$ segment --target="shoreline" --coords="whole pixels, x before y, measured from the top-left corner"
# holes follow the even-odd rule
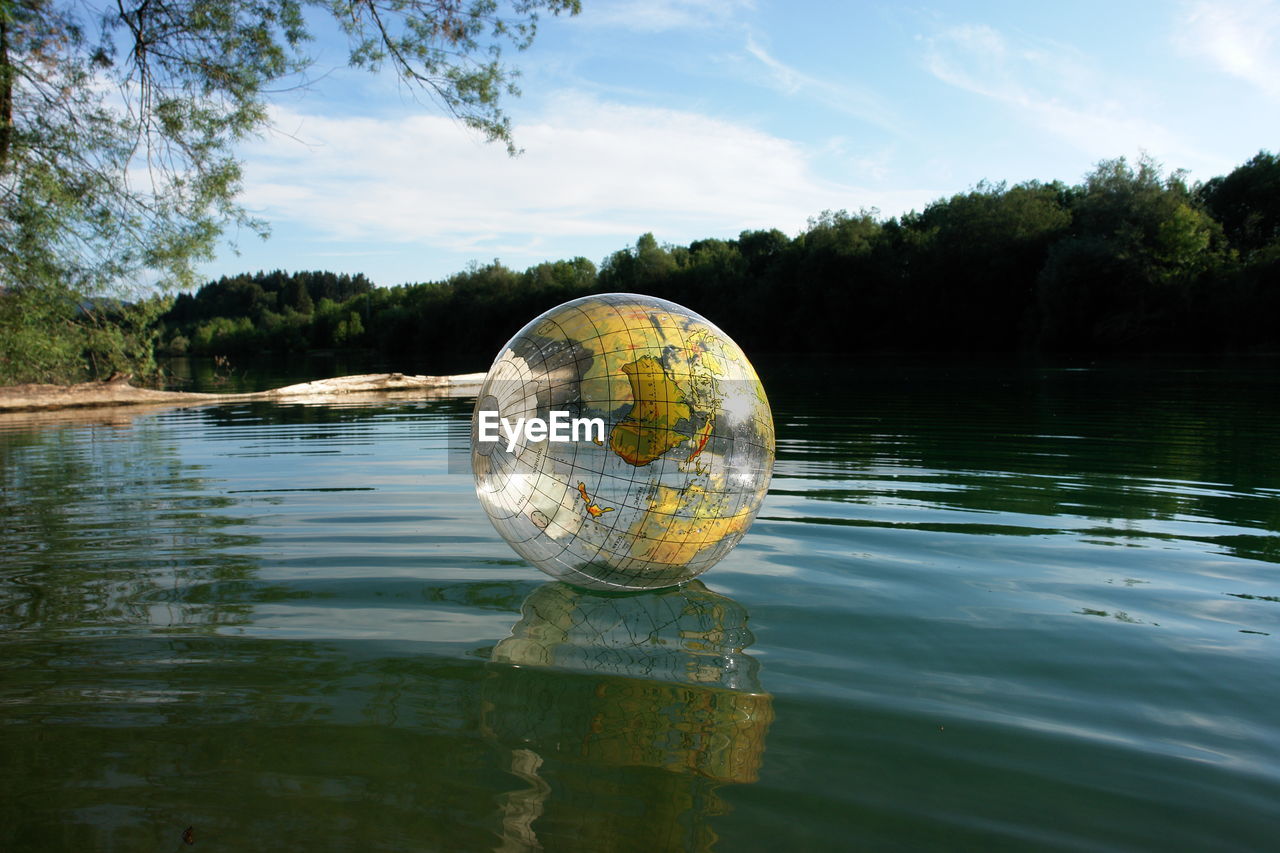
[[[215,393],[153,390],[131,386],[126,379],[80,383],[75,385],[29,384],[0,387],[0,413],[39,412],[131,406],[167,407],[195,406],[235,402],[269,401],[303,403],[345,400],[432,399],[475,396],[486,374],[478,373],[436,376],[383,373],[341,376],[256,392],[232,393]]]

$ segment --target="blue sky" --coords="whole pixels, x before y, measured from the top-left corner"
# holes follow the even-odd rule
[[[543,261],[584,255],[596,263],[649,230],[662,242],[682,244],[704,237],[732,238],[744,229],[777,227],[794,236],[821,210],[874,208],[894,216],[987,180],[1079,180],[1099,159],[1147,153],[1169,168],[1187,169],[1193,181],[1223,174],[1262,149],[1280,150],[1280,0],[1223,0],[1219,2],[1109,2],[833,3],[757,0],[584,0],[581,16],[545,19],[532,49],[509,57],[523,70],[524,97],[507,102],[523,155],[514,159],[411,94],[392,77],[348,70],[344,40],[320,34],[312,86],[277,96],[273,108],[276,130],[240,149],[245,163],[244,204],[273,227],[268,242],[247,234],[201,269],[208,277],[272,268],[363,272],[380,286],[440,279],[472,262],[499,259],[516,270]]]

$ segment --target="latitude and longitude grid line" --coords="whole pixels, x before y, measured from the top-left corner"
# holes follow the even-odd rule
[[[674,547],[691,544],[689,538],[664,535],[652,537],[639,532],[636,536],[647,543],[642,555],[636,555],[633,559],[638,561],[647,558],[651,558],[663,545],[670,545]],[[660,482],[671,476],[671,466],[676,463],[664,454],[653,460],[660,466],[658,478]],[[673,330],[678,338],[680,351],[687,353],[689,348],[683,329],[679,324],[673,324]],[[649,323],[665,342],[668,336],[666,331],[650,312],[647,317]],[[658,579],[684,573],[688,567],[671,567],[658,573]],[[661,359],[658,359],[663,381],[669,375]],[[694,377],[691,366],[685,379],[687,384],[692,385]],[[666,515],[672,518],[680,517],[675,511],[669,513],[656,509],[657,514]],[[669,406],[677,402],[664,398],[658,402]],[[683,439],[683,434],[669,428],[664,428],[669,432],[675,433]],[[649,519],[653,517],[654,508],[650,508],[650,512],[644,518]],[[676,382],[676,376],[671,376],[672,383]],[[624,561],[628,560],[628,556],[623,557]]]
[[[516,395],[504,394],[502,398],[492,392],[512,389],[521,390],[532,378],[531,372],[526,377],[513,362],[504,359],[500,356],[496,368],[501,375],[516,374],[510,379],[496,378],[496,388],[492,382],[487,389],[501,410],[504,398],[510,399]],[[501,438],[497,446],[485,457],[490,460],[490,468],[496,478],[500,478],[495,491],[499,493],[505,492],[512,475],[508,469],[513,468],[514,459],[509,453],[505,457],[500,454]],[[479,416],[473,414],[473,419]],[[520,394],[521,399],[526,395]],[[483,401],[483,397],[477,404]]]
[[[659,548],[665,545],[676,547],[692,544],[688,538],[665,534],[668,529],[663,529],[663,534],[655,538],[639,532],[634,536],[649,543],[642,555],[631,556],[634,549],[628,549],[628,554],[622,556],[623,561],[638,563],[652,556]],[[668,339],[668,331],[674,332],[679,341],[679,351],[688,352],[688,341],[680,324],[672,324],[670,331],[658,323],[653,313],[647,313],[645,319],[665,343]],[[677,377],[668,372],[661,356],[656,359],[662,372],[657,387],[662,388],[663,396],[654,403],[671,406],[678,402],[687,406],[686,401],[668,399],[665,395],[671,388]],[[659,464],[659,482],[671,475],[670,470],[675,461],[662,455],[649,462]],[[650,507],[644,518],[651,519],[655,513],[673,518],[683,515],[676,512],[667,512]],[[686,569],[682,567],[673,567],[658,573],[659,577],[674,574],[683,574]],[[659,427],[657,431],[672,433],[685,441],[684,434],[668,427]],[[691,371],[684,377],[687,384],[692,384],[694,376]],[[628,326],[628,338],[634,346],[634,339],[631,334],[632,327]],[[672,386],[666,383],[669,376]],[[666,347],[662,347],[664,357]]]
[[[708,489],[705,493],[710,501],[717,497],[731,499],[733,512],[720,517],[732,523],[743,519],[738,534],[727,537],[719,537],[716,545],[709,554],[704,554],[704,560],[695,560],[694,564],[702,562],[710,563],[715,561],[716,556],[725,552],[726,546],[739,540],[744,532],[745,520],[750,514],[744,511],[745,495],[737,495],[735,500],[731,492],[712,489]],[[701,530],[704,534],[699,540],[684,536],[679,540],[682,546],[693,546],[696,551],[701,551],[712,541],[710,525],[707,521],[702,521],[693,531]],[[660,463],[663,467],[664,475],[674,465],[678,470],[681,464],[687,464],[688,460],[682,463],[664,456]],[[684,337],[685,327],[677,326],[681,339],[682,350],[687,352],[689,348],[688,339]],[[732,445],[738,443],[736,439],[731,439],[731,448],[725,455],[726,458],[733,456],[735,449]],[[655,544],[660,545],[671,541],[670,537],[664,537]],[[703,328],[710,327],[707,332],[716,329],[708,321]],[[724,334],[712,335],[716,339],[724,341]],[[691,373],[689,377],[690,384],[694,381],[695,376]],[[668,573],[674,577],[677,572],[671,569]],[[745,444],[755,444],[749,441]],[[649,554],[654,553],[651,548]]]
[[[655,513],[675,517],[681,516],[681,513],[657,510],[650,506],[643,507],[632,505],[630,498],[634,487],[639,484],[635,477],[625,478],[614,475],[579,462],[576,447],[571,460],[552,457],[544,450],[522,444],[522,448],[532,452],[540,464],[529,466],[536,477],[533,489],[547,499],[548,504],[564,505],[555,497],[537,487],[537,479],[546,474],[545,468],[548,461],[553,461],[568,465],[572,468],[596,474],[595,491],[598,493],[605,477],[612,479],[620,479],[627,484],[627,493],[622,503],[622,507],[639,512]],[[654,358],[662,366],[664,375],[670,377],[674,381],[684,378],[691,384],[695,378],[693,373],[676,375],[667,372],[666,367],[660,363],[665,356],[667,347],[657,347],[646,343],[641,346],[637,346],[632,332],[641,330],[630,321],[635,317],[628,317],[618,310],[612,299],[605,303],[610,305],[619,319],[630,346],[627,350],[611,350],[591,357],[591,361],[598,357],[607,360],[609,355],[622,353],[637,354],[637,359],[647,356]],[[549,317],[548,321],[555,325],[561,334],[561,340],[549,346],[536,347],[535,351],[542,357],[539,365],[543,370],[544,377],[548,372],[547,365],[553,355],[561,355],[568,351],[571,355],[578,346],[574,339],[569,337],[564,327],[555,319]],[[686,538],[662,537],[657,539],[639,534],[633,537],[658,544],[693,544],[692,540]],[[590,324],[595,332],[594,336],[602,352],[605,348],[604,340],[593,318],[578,306],[573,307],[586,322]],[[554,395],[554,391],[573,383],[548,383],[544,381],[540,393],[546,395],[549,401]],[[605,549],[611,534],[616,534],[618,521],[607,527],[606,541],[599,546],[591,559],[595,559]],[[680,463],[666,457],[656,460],[661,467],[663,477],[668,474],[673,463],[677,468]],[[647,324],[662,334],[664,341],[667,337],[667,330],[657,324],[652,314],[646,316]],[[682,349],[688,350],[688,342],[683,333],[685,328],[677,324],[674,329],[679,336]],[[581,381],[583,358],[571,358],[578,368],[578,381]],[[716,490],[708,490],[705,494],[729,496],[731,492]],[[711,539],[705,534],[702,539],[696,542],[697,546],[704,547]],[[657,428],[676,433],[683,439],[687,439],[685,433],[667,428]],[[522,397],[524,401],[535,400],[539,394],[530,395],[526,393]],[[688,404],[683,400],[677,401],[664,399],[655,402],[670,404],[677,402]],[[565,545],[553,558],[560,558],[569,548]],[[512,458],[514,465],[502,467],[519,467],[520,458]],[[739,511],[727,518],[736,518],[747,514]],[[517,512],[506,518],[509,520],[525,513]],[[527,498],[521,501],[525,509],[530,505]],[[741,509],[742,501],[740,495],[735,508]],[[557,527],[567,533],[573,533],[557,523]],[[761,447],[750,441],[744,443]],[[637,558],[623,558],[631,562]],[[529,414],[529,410],[525,409],[524,414]],[[651,548],[645,553],[653,553]],[[519,540],[523,542],[528,542],[533,540]],[[599,519],[593,519],[597,524]],[[627,574],[634,575],[634,571]],[[586,346],[580,349],[587,350]],[[611,404],[609,410],[614,408]],[[614,402],[610,397],[610,403]],[[710,323],[706,323],[713,328]]]
[[[621,510],[618,515],[608,527],[597,549],[588,559],[588,564],[595,563],[607,546],[611,556],[618,557],[619,547],[611,541],[620,535],[616,527],[621,523]],[[635,348],[635,338],[631,335],[630,322],[617,305],[624,300],[609,299],[605,303],[618,319],[632,352]],[[607,349],[603,335],[594,318],[580,307],[576,308],[593,328],[599,348],[602,353],[603,365],[607,371],[610,353]],[[630,504],[631,493],[636,484],[633,476],[627,480],[622,505],[626,509],[635,509]],[[610,577],[614,578],[614,572],[621,574],[626,581],[630,582],[636,580],[638,576],[634,571],[626,572],[619,572],[617,568],[610,566]],[[614,411],[622,401],[615,401],[612,396],[613,382],[608,382],[610,411]],[[597,477],[597,491],[603,483],[604,464],[603,463]],[[638,403],[633,394],[631,402],[633,407]]]
[[[559,510],[563,507],[562,498],[548,494],[538,487],[538,482],[546,473],[544,469],[548,460],[546,454],[534,450],[534,452],[542,464],[532,466],[534,473],[533,489],[547,499],[547,503],[556,505],[557,509],[556,515],[559,516]],[[558,552],[552,554],[548,548],[547,557],[565,565],[564,555],[571,550],[575,540],[575,531],[569,530],[553,518],[548,520],[548,527],[553,525],[566,535],[565,543],[561,545]],[[578,451],[575,445],[573,452],[572,461],[556,460],[568,465],[570,469],[596,473],[598,477],[603,476],[604,472],[579,462]],[[605,350],[604,342],[598,328],[591,316],[576,306],[575,308],[581,316],[591,327],[600,350]],[[559,332],[561,340],[567,342],[577,340],[570,337],[564,327],[556,318],[547,318],[546,322],[552,323]],[[543,347],[531,347],[537,353],[542,355],[540,367],[544,369],[542,374],[546,375],[547,355],[543,354]],[[529,538],[517,540],[528,547],[533,548],[533,544],[541,538],[536,534],[532,534]],[[583,362],[583,358],[573,358],[579,382],[581,381]],[[604,549],[604,543],[602,542],[588,560],[588,564],[597,558]],[[558,386],[548,383],[545,391],[549,398]],[[608,526],[603,533],[603,538],[607,539],[608,535],[614,531],[612,526]],[[527,497],[522,501],[521,510],[529,508],[529,501]],[[594,489],[597,494],[600,490],[601,480],[597,478]],[[598,358],[604,358],[603,354],[591,357],[591,362]],[[523,516],[523,511],[517,511],[513,517]],[[567,488],[565,493],[572,495],[572,488]],[[615,406],[609,405],[609,411],[613,410]],[[576,567],[566,566],[577,572]],[[575,346],[570,346],[571,353]],[[565,352],[562,348],[557,352]],[[575,513],[576,517],[581,518],[581,516]],[[610,398],[610,405],[614,401]],[[527,337],[520,340],[529,340]],[[517,465],[520,459],[516,458]],[[596,528],[587,528],[591,531]],[[571,496],[570,501],[575,500]]]
[[[531,370],[526,365],[523,371],[512,360],[503,360],[500,355],[498,368],[503,375],[515,374],[509,378],[496,378],[496,388],[492,383],[489,388],[490,394],[497,402],[501,411],[504,407],[504,401],[509,403],[518,402],[523,404],[527,407],[530,396],[527,392],[528,385],[536,381]],[[499,461],[508,463],[501,466],[506,475],[499,482],[496,491],[500,493],[505,492],[517,467],[514,454],[504,453],[500,437],[498,445],[489,455],[490,460],[497,456]],[[493,391],[511,391],[500,396]],[[521,415],[529,414],[529,409],[521,409]],[[508,519],[514,516],[508,515],[503,519]]]
[[[618,308],[614,300],[610,300],[605,303],[615,314],[630,345],[629,350],[611,350],[606,347],[604,338],[594,318],[578,306],[574,308],[592,328],[599,353],[598,358],[602,359],[603,365],[607,368],[609,355],[617,353],[635,353],[636,346],[629,320]],[[606,550],[616,559],[622,556],[618,526],[621,522],[621,511],[611,523],[602,525],[600,540],[592,554],[582,554],[588,565],[594,564]],[[632,491],[638,483],[635,476],[623,478],[607,474],[602,465],[599,469],[581,466],[595,475],[594,492],[599,495],[605,476],[622,481],[625,485],[626,492],[621,503],[621,508],[641,512],[642,508],[631,504]],[[620,573],[626,581],[634,581],[639,575],[634,571],[622,571],[616,566],[607,566],[611,579]],[[612,396],[612,383],[606,378],[606,386],[610,391],[608,411],[613,412],[617,407]],[[557,320],[552,320],[562,334],[567,335],[563,326]],[[578,468],[578,454],[575,447],[573,465]],[[646,354],[652,348],[645,346]],[[600,523],[598,518],[593,518],[593,522]],[[643,356],[637,355],[637,360]]]
[[[665,355],[663,348],[647,344],[636,348],[633,342],[632,348],[604,350],[604,341],[597,332],[596,338],[600,344],[602,350],[598,352],[582,347],[583,351],[594,352],[590,359],[601,359],[606,360],[612,355],[639,353],[636,358],[653,357],[660,362]],[[671,372],[662,364],[663,374],[671,377],[674,382],[684,381],[689,385],[702,377],[690,372]],[[542,390],[550,397],[557,389],[569,388],[576,384],[576,379],[564,382],[556,383],[548,382]],[[752,378],[745,376],[738,378],[726,378],[718,381],[722,383],[753,382]],[[768,449],[766,445],[744,438],[742,443],[764,450]],[[663,398],[654,402],[670,404],[677,403],[688,403],[684,400],[670,400]],[[684,433],[665,427],[652,427],[653,431],[669,431],[684,436]],[[531,376],[527,381],[515,378],[497,380],[501,382],[520,382],[534,381]],[[564,330],[556,320],[547,320],[551,323]],[[573,358],[574,363],[580,363],[583,358]],[[681,335],[683,345],[687,348],[687,343]],[[589,315],[584,314],[584,318],[591,322]],[[539,352],[545,347],[539,347],[534,351]],[[632,327],[623,329],[629,333]],[[548,360],[544,356],[543,365]],[[526,399],[529,395],[520,395]],[[754,382],[760,381],[755,377]]]
[[[747,500],[745,495],[739,494],[735,496],[732,491],[709,489],[703,494],[731,499],[733,511],[731,515],[722,516],[721,520],[736,521],[742,518],[743,522],[739,527],[737,534],[718,538],[716,547],[712,549],[714,553],[722,553],[728,549],[724,546],[737,543],[745,532],[745,522],[756,514],[746,508]],[[705,535],[699,540],[694,540],[690,538],[680,538],[679,543],[683,545],[694,545],[699,549],[704,548],[712,539],[709,528],[709,523],[705,521],[700,525]],[[722,343],[731,341],[721,330],[709,321],[695,314],[696,319],[701,321],[705,332]],[[687,329],[687,324],[676,324],[675,328],[680,338],[682,352],[689,352],[689,342],[684,333]],[[679,468],[680,463],[664,455],[658,462],[663,466],[662,472],[664,476],[669,472],[672,464]],[[769,447],[746,439],[743,444],[767,451]],[[735,437],[730,439],[731,449],[724,455],[727,459],[733,455],[738,439]],[[676,541],[666,536],[654,541],[651,537],[644,537],[641,533],[641,537],[660,544]],[[662,332],[665,339],[665,331],[653,319],[652,314],[648,317],[654,328]],[[650,511],[675,517],[682,514],[674,513],[666,513],[661,510],[651,510]],[[688,381],[691,385],[696,376],[691,372],[688,376]],[[745,361],[745,354],[738,352],[739,358]],[[728,363],[732,364],[739,359],[734,359]],[[665,401],[670,403],[675,401]]]
[[[680,513],[670,513],[647,506],[645,507],[628,507],[634,509],[639,510],[643,509],[662,514],[674,516],[680,515]],[[671,460],[665,458],[659,462],[663,464],[665,469],[669,469],[672,464],[678,464]],[[533,452],[538,458],[545,458],[547,455],[534,447],[528,449]],[[562,459],[555,459],[555,461],[571,465],[575,463]],[[724,494],[714,489],[708,492],[708,494]],[[555,497],[542,492],[544,496],[550,499]],[[614,479],[615,475],[604,474]],[[742,513],[736,512],[732,516],[737,516]],[[584,469],[593,471],[596,469],[590,469],[582,466]],[[540,471],[543,466],[536,466]]]
[[[611,473],[578,462],[576,450],[571,460],[543,449],[543,444],[521,444],[522,452],[518,455],[532,454],[538,459],[577,468],[581,471],[597,475],[595,492],[599,492],[604,479],[628,483],[635,482],[635,478]],[[521,465],[516,453],[508,454],[503,448],[488,457],[493,460],[495,454],[499,454],[498,460],[505,463],[502,472],[511,475],[510,469],[523,467],[528,470],[545,471],[545,465]],[[732,490],[706,488],[703,493],[709,497],[732,498],[732,505],[741,506],[745,498]],[[685,462],[663,456],[649,464],[658,464],[665,476],[673,468],[680,470],[679,466]],[[681,516],[680,512],[670,512],[651,506],[640,506],[624,503],[625,508],[672,516]],[[554,502],[554,496],[543,492],[543,496]],[[509,481],[509,475],[504,481],[503,486]],[[519,512],[504,517],[512,517]],[[741,514],[736,512],[732,516]]]
[[[695,551],[705,546],[707,540],[705,536],[699,541],[686,536],[665,535],[654,537],[641,532],[634,533],[632,539],[639,539],[648,544],[642,554],[635,554],[635,547],[629,547],[626,554],[619,555],[622,561],[619,569],[638,567],[652,557],[662,546],[681,547],[694,546]],[[648,313],[644,318],[666,343],[669,339],[668,332],[673,331],[679,340],[679,350],[686,353],[689,349],[688,339],[684,335],[685,329],[681,323],[673,324],[669,330],[658,323],[652,313]],[[671,518],[682,518],[692,524],[695,517],[676,511],[666,511],[650,506],[643,508],[645,520],[657,515],[665,515]],[[650,463],[660,465],[659,482],[669,476],[673,465],[678,468],[679,463],[667,456],[660,456]],[[676,577],[687,571],[687,565],[671,567],[657,573],[657,578]],[[668,372],[662,360],[672,343],[667,343],[657,360],[662,371],[662,381],[669,377],[674,383],[679,377]],[[677,402],[687,405],[685,400],[671,400],[664,396],[655,402],[669,406]],[[634,338],[630,332],[640,330],[629,323],[625,325],[628,339],[635,348]],[[687,437],[681,432],[665,427],[665,431],[678,435],[682,442]],[[695,375],[691,371],[683,377],[691,385]],[[670,390],[664,383],[663,390]],[[653,573],[645,572],[653,579]]]

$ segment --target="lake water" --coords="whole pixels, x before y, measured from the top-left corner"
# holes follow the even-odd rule
[[[448,472],[447,447],[465,438],[471,401],[340,406],[238,405],[147,413],[124,410],[0,422],[0,850],[175,851],[191,842],[209,850],[1258,850],[1275,848],[1280,819],[1280,378],[1275,362],[1061,368],[817,361],[764,363],[779,439],[774,485],[752,532],[728,558],[686,589],[631,596],[598,596],[553,583],[517,558],[482,516],[469,476]]]

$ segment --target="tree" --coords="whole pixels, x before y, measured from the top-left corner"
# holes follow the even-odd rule
[[[0,302],[5,336],[56,315],[58,322],[25,329],[61,336],[59,347],[47,348],[35,373],[7,347],[0,349],[0,382],[76,374],[90,329],[111,325],[91,305],[106,295],[131,300],[153,289],[193,289],[195,261],[210,257],[223,227],[233,223],[265,235],[265,224],[252,219],[235,203],[241,180],[235,145],[267,127],[269,88],[308,67],[308,9],[330,14],[349,37],[351,65],[371,70],[387,66],[463,123],[516,153],[509,119],[501,107],[503,96],[518,94],[515,70],[502,63],[503,47],[527,48],[535,34],[539,12],[576,14],[581,0],[514,0],[501,8],[496,0],[121,0],[102,6],[83,0],[0,0]],[[42,312],[18,311],[17,303],[40,303]]]
[[[935,202],[909,221],[923,239],[903,252],[911,254],[907,284],[912,302],[931,306],[927,318],[917,317],[913,322],[926,345],[948,340],[955,348],[977,351],[1011,350],[1017,348],[1025,328],[1031,324],[1036,300],[1036,278],[1044,263],[1048,248],[1065,233],[1071,221],[1064,186],[1033,181],[1011,187],[983,182],[968,192]]]
[[[302,279],[294,276],[284,287],[280,297],[280,306],[292,309],[301,314],[311,314],[314,309],[314,303]]]
[[[1198,193],[1208,209],[1221,224],[1231,243],[1243,253],[1257,252],[1280,243],[1280,156],[1262,150],[1246,163],[1238,167],[1226,176],[1214,178],[1198,188]]]
[[[676,263],[667,247],[660,246],[652,233],[645,233],[638,238],[634,248],[622,249],[607,257],[599,272],[600,285],[603,290],[633,291],[651,293],[654,287],[662,284],[676,268]]]
[[[1221,225],[1235,253],[1231,269],[1213,289],[1203,294],[1204,313],[1214,318],[1225,343],[1238,347],[1262,347],[1273,351],[1280,348],[1280,328],[1275,319],[1280,313],[1280,156],[1263,151],[1225,176],[1215,178],[1197,188],[1198,195]]]
[[[1164,179],[1158,164],[1143,156],[1133,168],[1122,158],[1100,162],[1071,201],[1073,233],[1052,247],[1037,284],[1042,343],[1052,348],[1100,349],[1187,345],[1186,333],[1195,327],[1188,317],[1197,283],[1221,261],[1221,227],[1197,205],[1178,170]]]

